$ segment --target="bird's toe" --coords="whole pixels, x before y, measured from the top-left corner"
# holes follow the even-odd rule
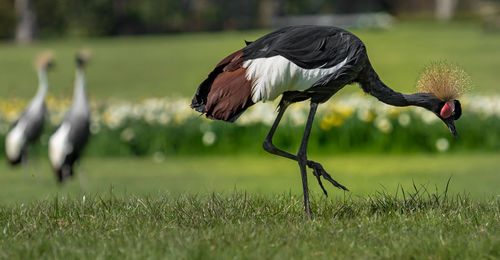
[[[320,176],[321,176],[328,181],[333,185],[338,188],[344,190],[349,191],[347,188],[336,181],[328,174],[321,164],[313,161],[307,161],[307,166],[312,169],[313,169],[313,173],[317,179],[325,195],[327,195],[327,193],[321,181]]]

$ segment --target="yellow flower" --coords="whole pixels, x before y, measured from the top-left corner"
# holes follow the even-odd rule
[[[110,110],[107,110],[102,114],[101,119],[106,125],[109,125],[111,121],[111,115],[109,111]]]
[[[323,121],[322,119],[319,125],[322,130],[327,131],[331,129],[330,125],[326,121],[324,118]]]
[[[377,117],[375,121],[375,124],[378,129],[382,132],[385,133],[389,133],[391,132],[393,128],[391,123],[387,118],[383,117]]]
[[[177,124],[182,124],[185,120],[185,116],[179,113],[180,114],[175,114],[174,117],[174,122]]]
[[[348,107],[342,107],[337,111],[345,118],[349,118],[353,115],[354,111],[352,108]]]
[[[358,118],[363,121],[368,122],[373,122],[376,116],[374,112],[371,110],[358,110]]]
[[[341,114],[337,113],[332,113],[323,118],[320,123],[320,128],[326,131],[330,130],[331,128],[340,126],[343,124],[344,120]]]
[[[403,109],[398,107],[391,107],[389,110],[388,114],[389,118],[393,119],[393,120],[397,119],[400,113],[401,113]]]

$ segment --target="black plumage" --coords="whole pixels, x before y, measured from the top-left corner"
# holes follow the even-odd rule
[[[217,119],[233,122],[248,107],[259,101],[273,98],[273,90],[277,90],[278,94],[282,94],[277,117],[263,144],[264,149],[271,153],[297,161],[301,170],[306,214],[310,215],[306,167],[311,168],[325,194],[327,194],[321,181],[321,176],[340,189],[348,190],[332,178],[319,163],[309,160],[306,153],[309,134],[318,104],[323,103],[345,86],[352,83],[358,83],[365,92],[390,105],[399,106],[418,106],[428,109],[445,122],[452,133],[456,137],[454,121],[460,117],[461,109],[459,100],[441,100],[431,93],[402,94],[391,89],[382,82],[370,63],[365,46],[361,40],[353,34],[340,28],[320,26],[291,26],[272,32],[252,42],[246,42],[247,46],[223,59],[200,85],[192,101],[191,107],[212,119]],[[290,104],[310,99],[310,110],[304,135],[297,155],[279,149],[273,145],[272,138],[285,111]],[[441,117],[440,113],[446,103],[451,107],[450,102],[455,102],[453,115],[446,118]],[[257,95],[259,90],[266,95]],[[263,66],[262,72],[258,66]],[[245,73],[233,73],[237,71]]]
[[[243,48],[244,60],[249,59],[263,58],[272,57],[278,55],[282,56],[304,69],[327,68],[333,67],[346,58],[356,58],[358,52],[364,51],[365,47],[361,40],[350,32],[337,27],[315,26],[305,25],[303,26],[292,26],[283,28],[262,37]]]

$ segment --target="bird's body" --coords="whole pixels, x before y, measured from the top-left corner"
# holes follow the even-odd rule
[[[72,106],[65,116],[62,123],[56,130],[49,140],[49,158],[58,180],[60,182],[73,175],[73,167],[75,163],[79,158],[88,140],[90,133],[89,129],[90,125],[90,110],[86,92],[86,88],[84,70],[85,61],[77,62],[78,66],[76,76],[73,101]]]
[[[347,69],[365,61],[366,57],[364,44],[354,35],[347,31],[334,27],[304,26],[297,26],[293,27],[287,27],[265,36],[250,44],[243,50],[245,60],[242,67],[247,69],[247,78],[253,80],[252,88],[252,100],[256,102],[262,100],[271,100],[288,91],[297,91],[305,93],[310,97],[321,102],[328,100],[324,93],[332,93],[336,92],[329,83],[335,82],[340,75],[350,73]]]
[[[260,101],[273,100],[283,93],[292,92],[300,95],[295,97],[298,101],[309,98],[313,98],[320,103],[325,101],[338,90],[338,84],[329,84],[342,77],[344,82],[351,83],[353,76],[345,74],[355,74],[360,71],[352,71],[352,68],[360,68],[359,64],[363,64],[367,59],[364,44],[354,35],[344,30],[334,27],[304,26],[287,27],[267,35],[259,39],[224,59],[201,85],[198,91],[201,95],[196,95],[192,104],[195,109],[217,119],[233,121],[249,106]],[[212,95],[202,95],[209,89]],[[231,102],[218,102],[229,98]]]
[[[27,160],[27,153],[28,146],[38,140],[42,132],[47,110],[46,111],[45,98],[49,85],[48,86],[47,71],[52,63],[52,55],[44,53],[37,67],[39,82],[38,90],[36,95],[30,102],[27,108],[13,125],[6,137],[6,153],[8,161],[12,165],[17,165]]]
[[[326,101],[346,85],[357,82],[364,91],[374,96],[384,103],[397,106],[421,106],[433,112],[446,123],[454,135],[456,134],[453,119],[458,119],[460,111],[447,118],[440,117],[441,108],[447,103],[460,105],[458,101],[448,101],[440,100],[431,93],[419,93],[408,95],[393,91],[382,82],[370,64],[365,46],[361,40],[350,32],[336,27],[314,26],[291,26],[275,31],[247,44],[247,46],[223,59],[200,85],[192,101],[191,107],[210,118],[233,122],[250,106],[260,101],[272,100],[282,95],[278,115],[263,145],[268,152],[298,161],[302,175],[306,213],[310,215],[306,171],[306,166],[313,169],[314,174],[326,194],[320,179],[321,175],[340,189],[347,189],[333,180],[320,164],[307,159],[306,150],[310,131],[317,105]],[[299,151],[296,155],[278,149],[272,143],[272,138],[284,112],[290,103],[304,101],[311,100],[311,108],[304,135]]]

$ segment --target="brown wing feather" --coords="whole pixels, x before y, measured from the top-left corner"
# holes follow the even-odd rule
[[[232,122],[236,120],[247,108],[254,104],[251,98],[252,91],[250,81],[246,79],[246,69],[242,68],[243,60],[243,52],[240,50],[230,55],[217,64],[215,68],[209,75],[207,79],[201,83],[192,101],[191,107],[200,112],[205,114],[209,118],[222,120]]]

